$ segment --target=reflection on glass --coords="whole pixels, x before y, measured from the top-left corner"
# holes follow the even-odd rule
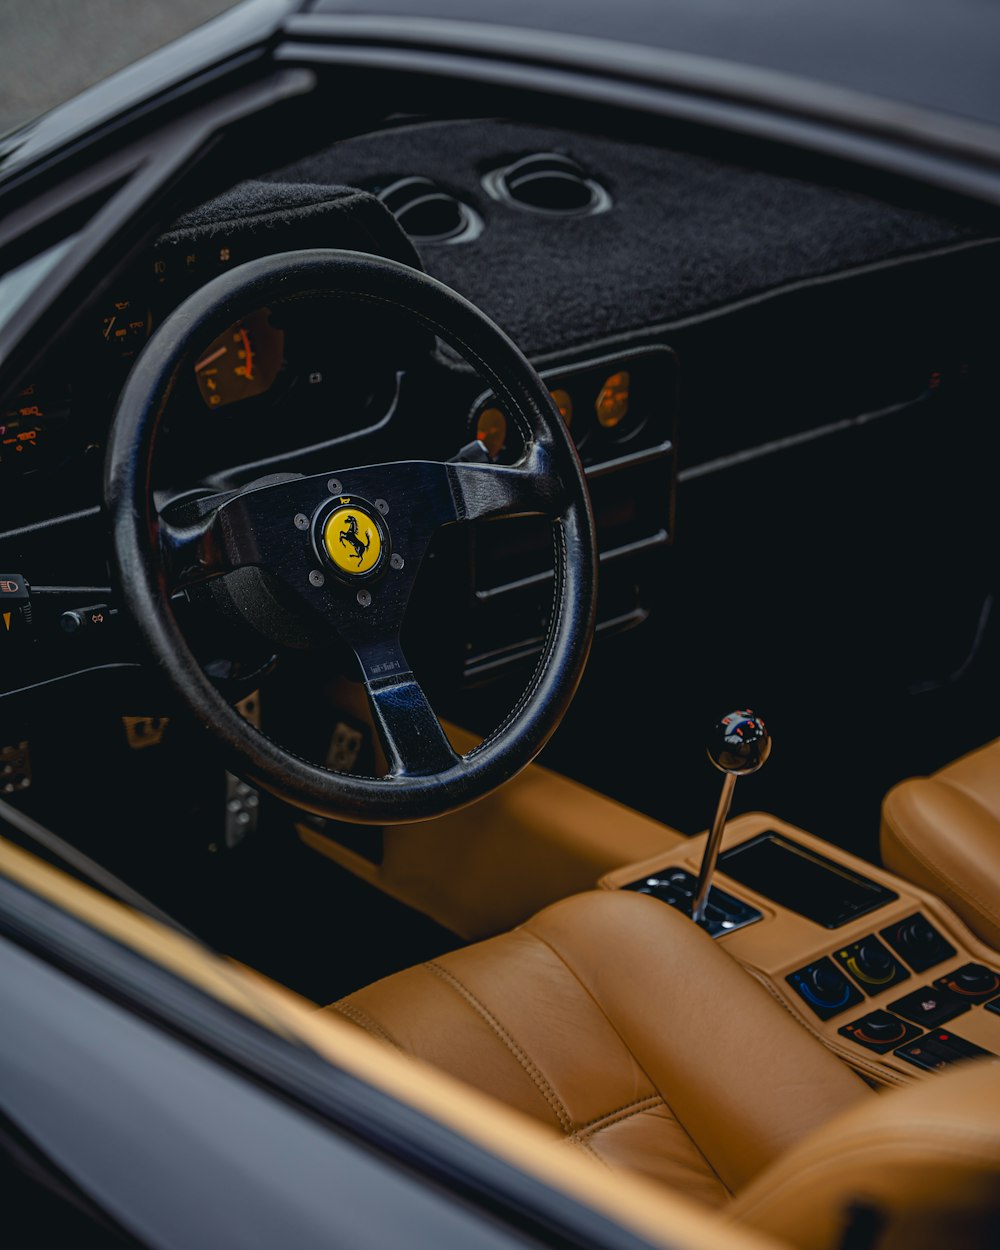
[[[483,442],[492,459],[496,459],[505,447],[507,435],[507,421],[500,408],[492,407],[484,410],[477,419],[476,436],[479,441]]]
[[[626,369],[610,375],[606,380],[596,400],[595,407],[598,422],[604,429],[613,429],[620,425],[628,412],[630,393],[630,373]]]

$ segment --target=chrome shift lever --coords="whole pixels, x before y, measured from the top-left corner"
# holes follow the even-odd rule
[[[747,708],[732,712],[722,718],[713,729],[707,747],[708,756],[717,769],[724,773],[723,785],[713,824],[706,843],[691,911],[692,919],[699,924],[703,918],[737,778],[757,771],[766,761],[770,753],[771,740],[763,721]]]

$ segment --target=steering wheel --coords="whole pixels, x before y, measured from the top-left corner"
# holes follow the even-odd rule
[[[476,307],[441,282],[397,262],[353,252],[311,249],[251,261],[209,282],[175,310],[149,340],[122,390],[110,433],[105,468],[105,502],[111,525],[114,577],[147,649],[195,717],[224,747],[234,771],[293,805],[323,816],[376,825],[417,821],[454,811],[496,789],[533,759],[559,724],[580,679],[592,639],[596,596],[596,545],[588,492],[577,452],[542,380],[511,340]],[[200,348],[253,309],[306,298],[354,301],[407,317],[447,342],[485,379],[523,438],[524,453],[515,465],[412,460],[353,467],[336,465],[318,476],[282,475],[198,501],[198,517],[180,524],[157,512],[152,485],[159,433],[172,393]],[[555,586],[548,628],[534,675],[507,717],[489,737],[463,757],[453,750],[400,648],[400,630],[417,574],[435,531],[446,525],[519,514],[540,514],[552,520]],[[199,666],[179,627],[171,597],[209,579],[225,577],[251,565],[261,571],[263,582],[312,631],[344,640],[355,653],[390,772],[381,778],[331,771],[293,753],[247,722]]]

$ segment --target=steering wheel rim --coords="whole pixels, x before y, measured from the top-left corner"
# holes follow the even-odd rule
[[[218,740],[235,769],[255,784],[307,812],[357,823],[392,824],[432,818],[461,808],[495,789],[531,762],[560,723],[582,675],[592,639],[596,598],[597,547],[583,465],[544,384],[515,344],[477,307],[437,280],[397,262],[356,252],[317,249],[262,258],[223,274],[194,293],[168,317],[143,350],[122,391],[112,424],[106,457],[104,498],[111,526],[113,572],[124,603],[152,657],[201,725]],[[157,438],[176,383],[196,351],[252,309],[300,299],[330,297],[374,304],[405,315],[450,344],[489,382],[524,439],[525,453],[515,466],[458,465],[415,461],[342,469],[231,494],[203,524],[179,530],[158,514],[151,489]],[[528,510],[550,516],[555,556],[553,603],[542,651],[529,683],[504,721],[473,751],[449,761],[425,714],[444,735],[412,672],[396,671],[382,679],[361,635],[374,618],[361,607],[363,596],[319,536],[334,495],[316,505],[318,486],[337,487],[379,527],[369,498],[380,482],[397,480],[405,468],[407,488],[397,493],[401,514],[387,519],[403,529],[415,555],[381,570],[369,596],[391,617],[391,602],[403,595],[398,627],[428,541],[423,528]],[[296,755],[247,722],[213,685],[188,646],[171,605],[171,595],[188,584],[257,562],[272,571],[260,553],[269,545],[285,553],[280,574],[311,609],[330,619],[358,656],[378,730],[393,768],[381,779],[330,770]],[[427,758],[414,767],[393,760],[397,735],[413,722],[412,747]],[[289,508],[304,499],[314,504],[308,534],[293,535]],[[326,586],[303,585],[303,560],[315,560],[326,555]],[[428,503],[421,522],[412,492]]]

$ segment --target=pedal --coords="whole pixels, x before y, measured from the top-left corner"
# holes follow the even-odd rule
[[[224,835],[224,848],[231,851],[242,842],[248,834],[256,832],[259,816],[259,794],[255,788],[235,775],[226,772]]]
[[[364,731],[345,722],[341,721],[335,725],[325,760],[325,766],[333,771],[351,772],[355,767],[364,745]]]
[[[145,717],[123,716],[122,721],[125,730],[127,742],[130,749],[139,750],[158,745],[162,742],[165,731],[170,722],[170,717]]]
[[[235,708],[241,715],[246,720],[256,728],[261,729],[260,691],[256,690],[235,704]]]

